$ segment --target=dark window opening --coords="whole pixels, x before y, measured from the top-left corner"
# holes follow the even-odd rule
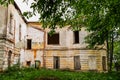
[[[32,40],[31,39],[27,39],[27,49],[31,49],[32,45]]]
[[[32,65],[31,64],[31,61],[27,61],[26,64],[28,66]]]
[[[12,33],[13,23],[13,16],[14,15],[10,14],[10,20],[9,24],[10,22],[9,27],[9,33],[12,34],[14,33]]]
[[[74,31],[74,43],[79,43],[79,31]]]
[[[21,42],[21,25],[19,25],[19,39]]]
[[[48,44],[59,44],[59,33],[55,33],[57,34],[49,35],[48,33]]]
[[[56,56],[55,58],[54,56],[54,69],[59,69],[60,67],[60,58]]]

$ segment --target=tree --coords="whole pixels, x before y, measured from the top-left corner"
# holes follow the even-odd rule
[[[111,0],[80,0],[75,3],[75,8],[77,12],[78,18],[81,13],[84,14],[87,27],[87,30],[91,32],[93,32],[85,39],[88,41],[85,41],[91,45],[88,46],[93,47],[97,45],[101,45],[105,43],[106,41],[107,47],[109,68],[110,72],[112,68],[113,55],[114,47],[113,43],[114,45],[115,33],[116,31],[120,31],[120,12],[119,7],[120,9],[120,4],[119,0],[113,0],[115,1]]]
[[[33,8],[33,12],[27,12],[29,13],[25,12],[24,14],[25,16],[33,14],[31,15],[35,15],[37,12],[40,16],[39,20],[41,24],[42,22],[43,24],[43,26],[41,27],[45,28],[49,28],[53,30],[57,27],[56,25],[59,25],[60,27],[64,27],[62,26],[66,24],[65,23],[66,20],[72,18],[68,15],[72,15],[73,11],[69,10],[69,6],[70,8],[69,4],[70,3],[64,0],[35,0],[31,5],[32,10]]]
[[[116,69],[117,72],[120,68],[120,36],[119,31],[116,35],[116,38],[114,42],[114,66]]]
[[[14,2],[14,0],[13,0],[0,0],[0,5],[9,6],[7,5]]]

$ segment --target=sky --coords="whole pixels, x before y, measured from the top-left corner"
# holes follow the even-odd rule
[[[28,11],[32,11],[32,9],[30,9],[30,6],[33,0],[28,0],[28,3],[24,2],[22,1],[24,0],[15,0],[15,1],[19,7],[22,13]],[[37,21],[38,21],[39,15],[38,17],[38,13],[37,15],[32,17],[32,18],[26,20],[29,21],[34,21],[32,22]]]

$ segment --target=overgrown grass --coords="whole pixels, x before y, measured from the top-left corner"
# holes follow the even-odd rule
[[[120,72],[102,73],[92,72],[74,72],[64,71],[56,70],[42,69],[26,68],[18,69],[12,68],[14,69],[10,69],[2,73],[0,73],[0,80],[120,80]]]

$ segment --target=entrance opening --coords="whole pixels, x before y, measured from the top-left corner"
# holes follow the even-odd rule
[[[55,56],[57,57],[54,57],[54,69],[59,69],[60,67],[60,61],[59,57]]]
[[[80,70],[80,57],[78,56],[74,56],[74,69],[76,70]]]
[[[12,53],[11,49],[8,53],[8,69],[11,65],[11,57]]]
[[[42,63],[38,60],[35,60],[35,68],[39,69],[39,68],[41,64]]]

